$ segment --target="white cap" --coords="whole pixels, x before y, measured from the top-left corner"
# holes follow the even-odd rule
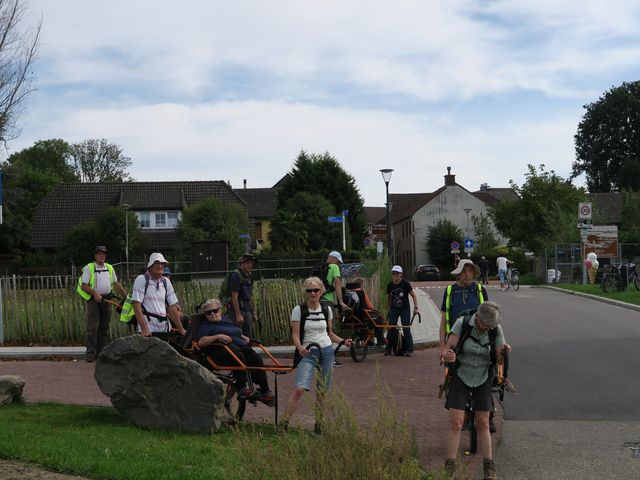
[[[342,265],[343,261],[343,260],[340,252],[336,251],[333,251],[328,254],[329,257],[333,257],[337,259]]]
[[[149,258],[148,264],[147,265],[147,269],[151,267],[154,263],[158,262],[163,264],[167,264],[169,263],[164,257],[161,253],[152,253]]]
[[[395,272],[402,273],[403,271],[402,267],[398,265],[394,265],[391,270],[391,272]]]

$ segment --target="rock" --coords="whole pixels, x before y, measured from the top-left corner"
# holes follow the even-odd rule
[[[116,339],[106,346],[98,357],[94,376],[102,392],[109,397],[114,407],[137,426],[191,432],[202,432],[213,433],[218,430],[222,422],[225,391],[224,385],[216,376],[196,362],[181,356],[167,343],[156,338],[134,335]]]
[[[12,375],[0,375],[0,405],[12,403],[21,399],[23,390],[25,385],[25,381],[21,377]]]

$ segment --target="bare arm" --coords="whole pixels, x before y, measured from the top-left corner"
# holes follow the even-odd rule
[[[82,290],[92,296],[96,302],[101,302],[102,298],[102,295],[95,290],[90,287],[89,284],[82,283],[81,288]]]
[[[335,277],[334,280],[334,287],[338,304],[343,307],[347,307],[343,300],[342,293],[342,281],[341,277]]]
[[[113,285],[123,298],[127,296],[127,293],[123,287],[119,282],[114,282]]]
[[[140,330],[142,336],[152,336],[146,319],[144,315],[142,310],[142,306],[140,302],[134,301],[133,304],[134,311]]]
[[[306,356],[309,352],[302,346],[300,339],[300,321],[295,321],[291,323],[292,325],[292,340],[298,352],[302,357]]]
[[[412,289],[409,293],[413,300],[414,310],[414,311],[418,311],[419,310],[417,298],[417,297]]]
[[[198,347],[203,348],[215,343],[229,344],[233,341],[229,336],[222,334],[215,335],[205,336],[198,340]]]

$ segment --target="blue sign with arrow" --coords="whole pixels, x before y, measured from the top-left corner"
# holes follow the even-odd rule
[[[473,248],[474,246],[474,241],[471,239],[465,239],[464,244],[466,249],[467,248]]]

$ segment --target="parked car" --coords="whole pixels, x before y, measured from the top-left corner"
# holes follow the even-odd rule
[[[440,280],[440,275],[439,270],[436,265],[429,264],[424,265],[419,265],[415,268],[414,275],[414,279],[417,281],[435,281]]]

